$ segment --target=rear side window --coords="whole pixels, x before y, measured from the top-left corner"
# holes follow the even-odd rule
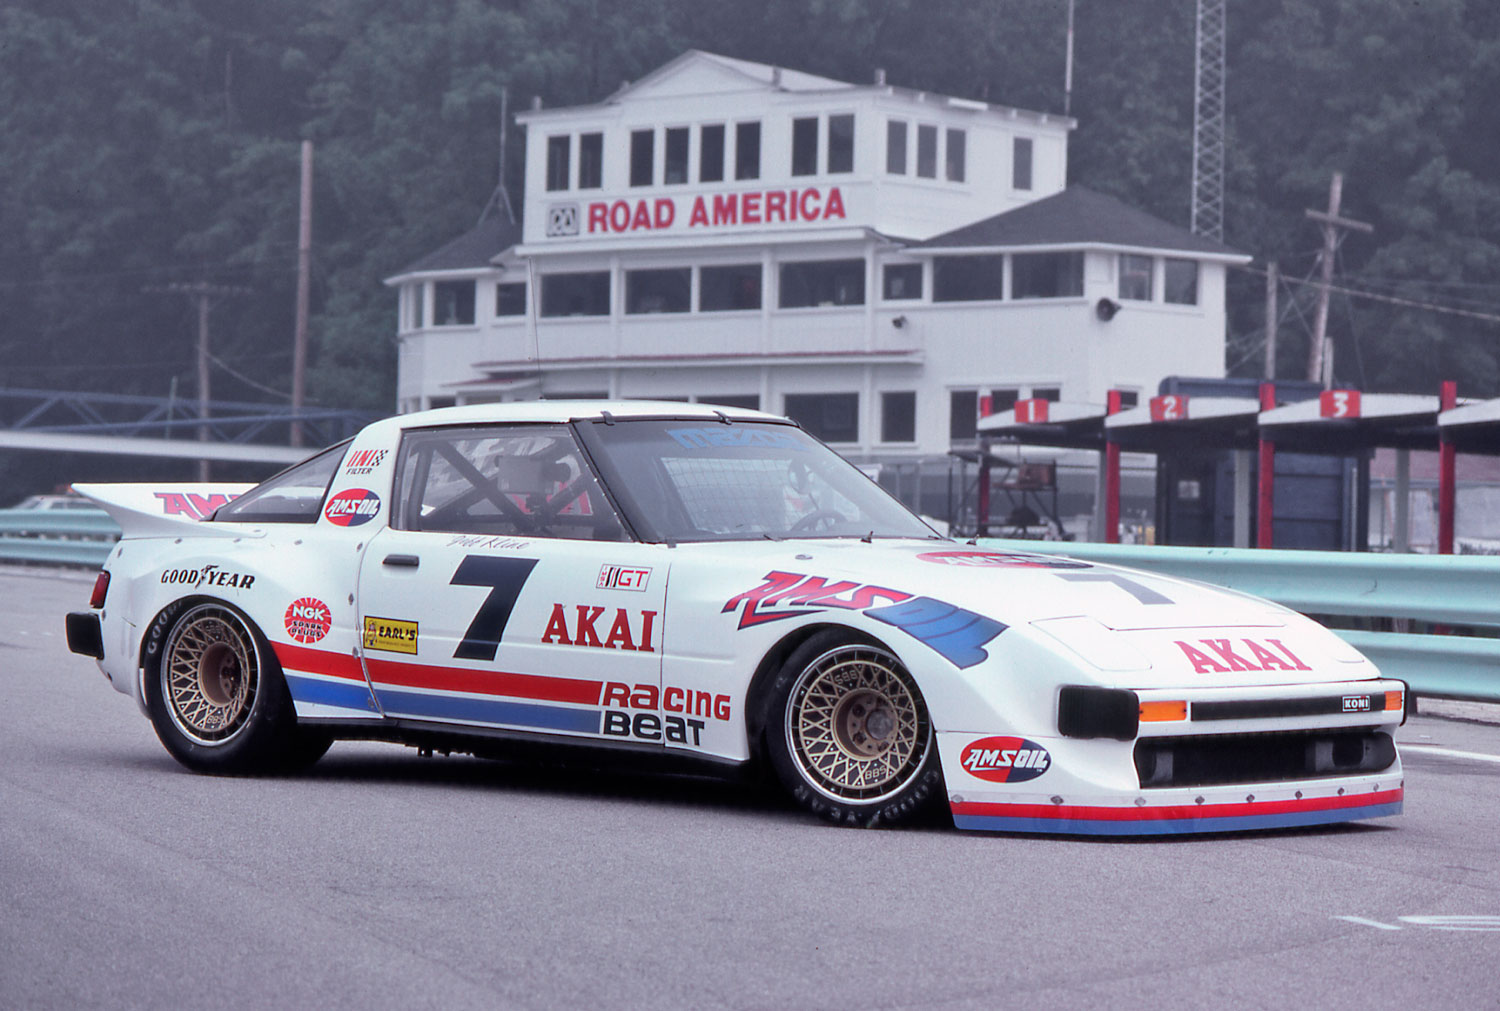
[[[216,511],[212,519],[219,522],[239,522],[314,523],[318,518],[324,497],[350,443],[343,442],[269,479]]]
[[[624,529],[579,450],[569,427],[560,425],[498,425],[412,431],[403,438],[398,474],[398,508],[394,526],[404,530],[612,541],[625,540]]]

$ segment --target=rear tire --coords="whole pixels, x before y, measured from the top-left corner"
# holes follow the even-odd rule
[[[268,774],[305,768],[324,754],[333,740],[326,733],[298,727],[290,694],[268,644],[252,624],[237,611],[217,601],[200,601],[163,614],[148,633],[146,691],[147,709],[159,739],[174,758],[194,771],[225,775]]]
[[[837,629],[816,634],[795,650],[772,682],[766,733],[767,752],[777,777],[800,806],[836,824],[866,827],[909,822],[921,817],[944,792],[935,739],[924,701],[912,676],[890,651]]]

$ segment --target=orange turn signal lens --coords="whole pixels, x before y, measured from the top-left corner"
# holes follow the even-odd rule
[[[1403,692],[1399,691],[1387,691],[1384,695],[1384,709],[1388,712],[1401,711],[1403,707]]]
[[[1157,722],[1180,721],[1187,719],[1187,701],[1151,701],[1141,703],[1139,709],[1139,718],[1141,722]]]

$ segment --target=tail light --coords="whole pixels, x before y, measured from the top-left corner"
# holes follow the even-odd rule
[[[91,595],[89,605],[93,609],[103,608],[107,594],[110,581],[110,575],[108,571],[101,570],[96,579]]]

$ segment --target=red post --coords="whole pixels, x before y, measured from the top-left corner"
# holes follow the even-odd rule
[[[1450,554],[1454,553],[1456,484],[1456,449],[1449,440],[1441,435],[1442,430],[1440,425],[1440,456],[1438,554]],[[1457,406],[1456,381],[1445,381],[1441,384],[1440,411],[1448,411]]]
[[[1273,546],[1273,519],[1275,444],[1262,436],[1259,440],[1257,518],[1257,548],[1269,549]],[[1276,406],[1274,383],[1260,383],[1259,390],[1261,411],[1268,411]]]
[[[1120,449],[1111,437],[1106,426],[1104,452],[1105,480],[1104,543],[1119,543],[1120,535]],[[1121,391],[1111,389],[1107,394],[1106,415],[1114,415],[1122,409]]]

